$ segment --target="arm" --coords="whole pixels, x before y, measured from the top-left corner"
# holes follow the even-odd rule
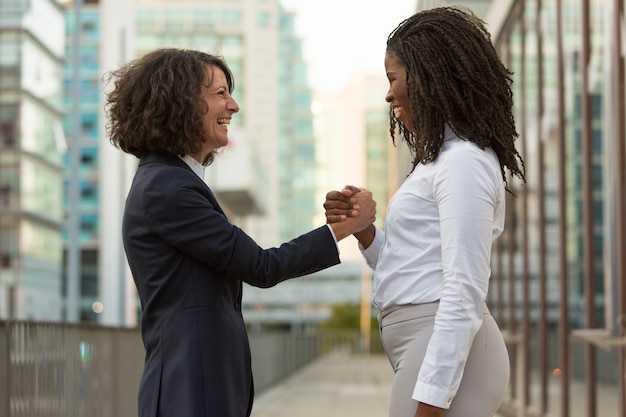
[[[487,152],[476,149],[461,148],[447,155],[434,179],[433,191],[439,210],[443,275],[443,289],[433,331],[413,394],[413,399],[442,408],[448,408],[459,386],[474,337],[482,323],[482,308],[486,297],[490,272],[490,256],[497,210],[503,193],[501,176],[496,162],[488,157]]]
[[[141,203],[134,206],[139,210],[132,217],[140,219],[145,218],[146,228],[141,230],[141,236],[128,236],[131,241],[146,245],[145,239],[150,236],[150,245],[168,246],[176,249],[185,255],[185,262],[197,262],[227,278],[241,280],[258,287],[268,287],[286,279],[312,273],[339,263],[339,257],[336,245],[328,226],[323,226],[275,248],[263,249],[243,231],[230,223],[226,217],[209,202],[207,186],[199,181],[190,181],[188,176],[194,175],[183,170],[163,170],[155,175],[146,175],[139,192]],[[351,227],[359,227],[364,221],[362,216],[354,219]],[[353,232],[352,228],[345,231]]]
[[[374,240],[376,232],[376,228],[374,224],[370,224],[367,228],[364,229],[360,232],[354,233],[355,237],[363,247],[365,250],[371,245]]]
[[[417,410],[414,417],[444,417],[445,408],[436,407],[419,401]]]

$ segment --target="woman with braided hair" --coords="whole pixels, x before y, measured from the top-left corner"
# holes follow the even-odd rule
[[[489,283],[492,242],[504,231],[505,198],[508,187],[506,172],[525,181],[523,160],[513,144],[517,136],[512,110],[511,73],[500,60],[483,22],[470,12],[454,8],[438,8],[417,13],[403,22],[388,36],[385,65],[390,87],[385,100],[390,103],[390,130],[394,145],[397,135],[405,140],[413,156],[413,169],[391,200],[386,215],[384,232],[373,225],[355,234],[367,264],[374,270],[373,303],[380,309],[379,322],[382,341],[394,371],[390,408],[390,417],[485,417],[494,415],[502,400],[509,381],[509,358],[501,333],[485,304]],[[358,189],[349,185],[343,190],[329,192],[325,203],[327,222],[337,222],[349,215],[350,199]]]

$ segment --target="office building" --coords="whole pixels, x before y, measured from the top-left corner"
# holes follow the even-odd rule
[[[98,269],[99,241],[99,206],[101,199],[98,170],[100,160],[99,155],[99,145],[101,138],[100,125],[102,121],[99,108],[103,105],[101,91],[100,49],[101,18],[98,1],[84,2],[80,12],[79,45],[79,72],[75,74],[76,18],[74,3],[65,4],[65,33],[66,37],[64,81],[64,106],[65,110],[64,129],[65,135],[73,145],[77,146],[79,155],[77,168],[74,172],[71,149],[64,156],[65,178],[65,198],[64,211],[68,220],[76,221],[77,237],[70,240],[69,227],[64,228],[64,298],[68,301],[72,288],[68,280],[74,278],[76,287],[75,305],[70,304],[65,306],[66,313],[74,314],[76,320],[97,322],[99,292]],[[70,245],[77,245],[79,272],[76,277],[70,277],[68,273],[67,262]],[[77,188],[78,200],[72,201],[70,189],[75,186],[72,181],[74,173],[78,173]],[[74,82],[77,75],[79,80],[78,107],[74,106],[75,95]],[[79,126],[79,132],[74,132],[74,126]],[[67,311],[68,307],[79,311]],[[76,218],[72,217],[76,212]]]
[[[0,318],[9,318],[53,321],[61,319],[62,301],[61,297],[63,169],[62,157],[67,145],[63,132],[63,95],[64,17],[62,7],[54,0],[34,0],[29,2],[0,1]]]

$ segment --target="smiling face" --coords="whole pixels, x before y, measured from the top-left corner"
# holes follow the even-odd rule
[[[230,94],[230,90],[226,76],[222,69],[215,66],[207,65],[207,75],[202,87],[202,98],[208,107],[208,111],[204,115],[202,121],[205,138],[201,155],[193,156],[201,163],[208,154],[219,148],[226,146],[228,143],[228,126],[234,113],[239,112],[239,106]]]
[[[404,124],[409,131],[414,131],[411,114],[411,105],[409,101],[406,74],[406,67],[399,58],[398,56],[392,53],[387,53],[384,62],[386,73],[390,86],[385,98],[386,101],[391,104],[392,108],[397,119]]]

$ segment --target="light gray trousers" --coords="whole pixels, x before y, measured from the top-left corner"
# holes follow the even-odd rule
[[[418,402],[411,399],[417,378],[433,329],[435,315],[439,302],[416,305],[396,306],[382,312],[379,316],[379,327],[384,348],[395,373],[392,386],[389,417],[413,417],[417,409]],[[458,391],[445,415],[447,417],[489,417],[494,415],[502,401],[508,385],[510,369],[508,353],[501,332],[485,305],[483,311],[483,323],[475,337]]]

